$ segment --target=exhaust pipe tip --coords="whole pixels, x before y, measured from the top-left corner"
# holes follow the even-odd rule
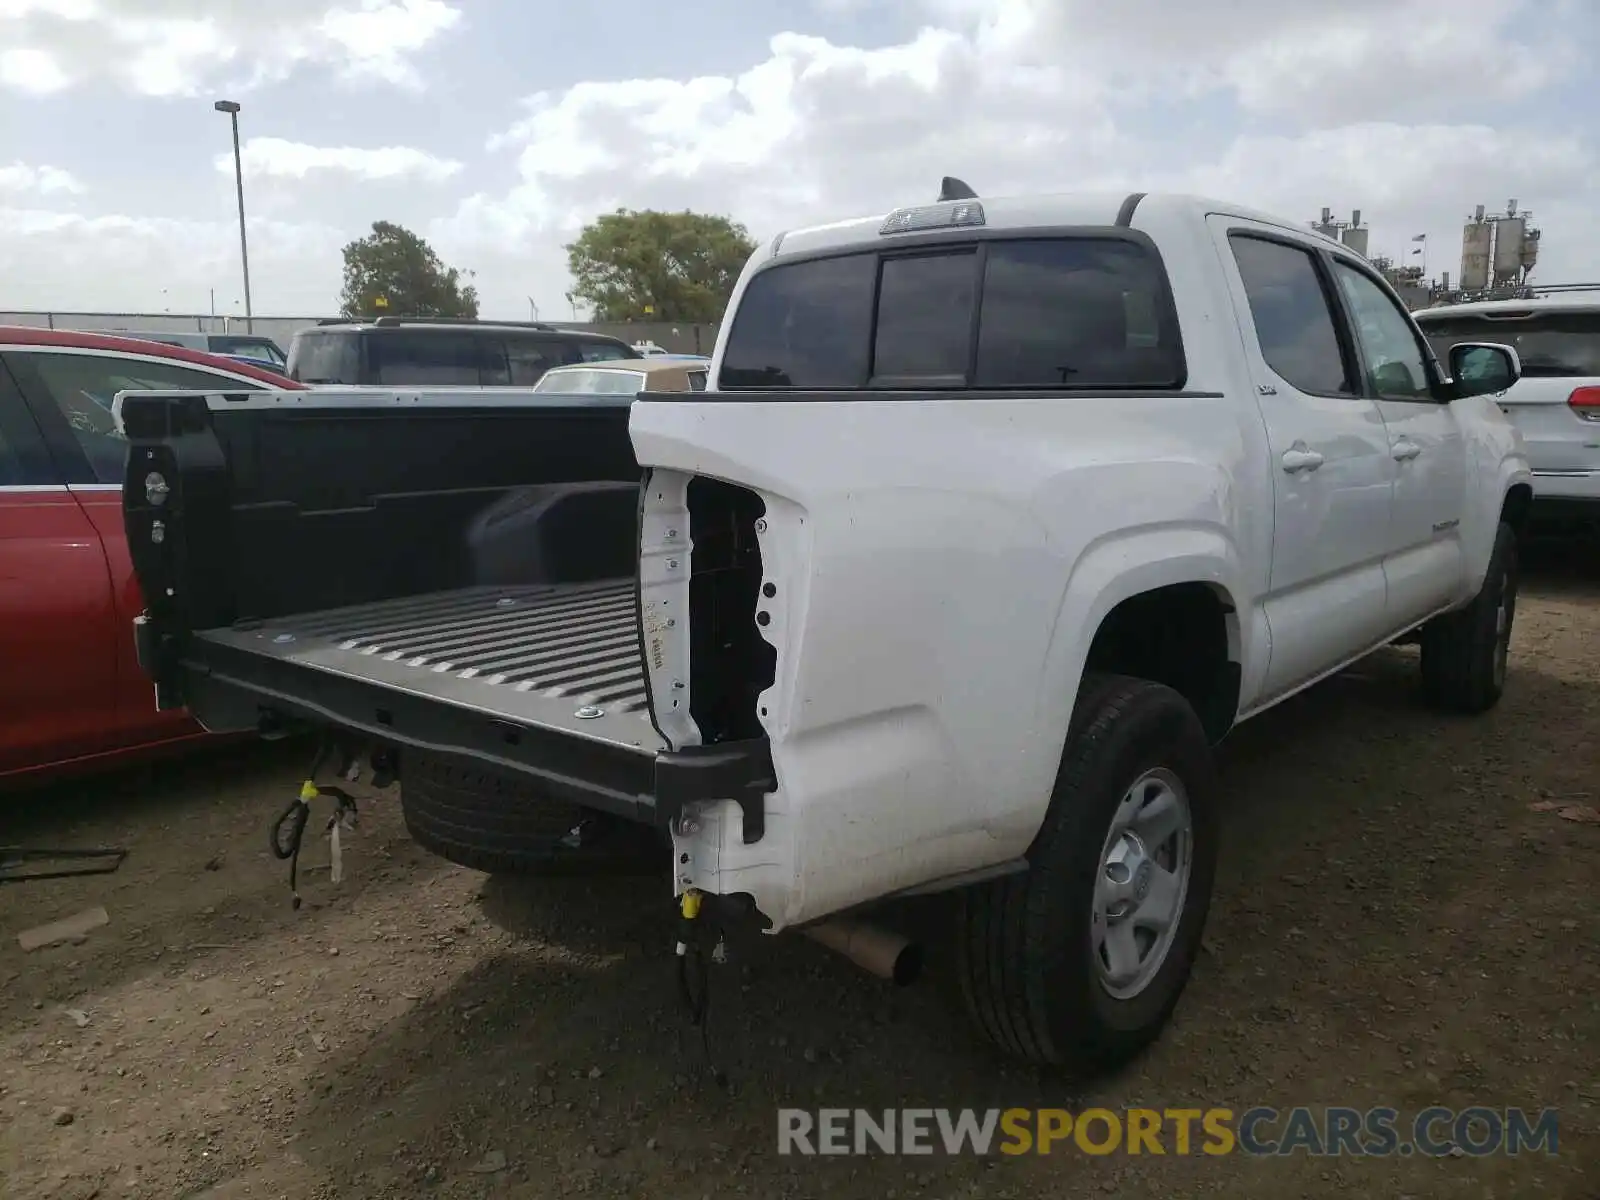
[[[920,978],[924,963],[923,947],[902,935],[875,925],[836,918],[808,927],[803,932],[812,940],[838,953],[865,971],[898,987],[908,986]]]

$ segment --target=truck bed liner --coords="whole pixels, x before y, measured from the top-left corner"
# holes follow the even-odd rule
[[[200,632],[195,636],[224,647],[441,701],[516,725],[555,730],[652,755],[665,748],[649,719],[638,632],[634,580],[625,579],[583,584],[477,587],[270,619]]]

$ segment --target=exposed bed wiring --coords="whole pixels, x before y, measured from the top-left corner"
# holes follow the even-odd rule
[[[298,860],[311,809],[311,802],[321,796],[331,797],[336,805],[325,827],[330,839],[331,881],[338,884],[342,875],[341,828],[353,825],[358,813],[355,798],[337,786],[319,785],[314,781],[335,748],[331,741],[324,741],[320,746],[298,795],[289,804],[274,823],[271,832],[271,851],[277,859],[289,861],[292,907],[298,911],[303,901],[298,891]],[[346,760],[342,774],[349,770],[351,764]]]

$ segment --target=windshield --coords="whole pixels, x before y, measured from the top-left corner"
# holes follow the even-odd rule
[[[1520,358],[1524,377],[1600,377],[1600,312],[1553,311],[1489,317],[1473,313],[1430,318],[1419,314],[1419,324],[1441,362],[1447,362],[1450,346],[1463,342],[1487,342],[1513,346]]]
[[[282,350],[268,338],[221,335],[211,335],[209,349],[216,353],[233,356],[267,364],[277,370],[287,365]]]
[[[645,375],[640,372],[623,370],[558,368],[547,373],[536,384],[534,390],[541,393],[626,395],[634,395],[644,388]]]

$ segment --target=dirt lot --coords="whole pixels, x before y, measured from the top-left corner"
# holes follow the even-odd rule
[[[305,908],[291,911],[283,865],[268,856],[266,830],[305,767],[303,746],[254,747],[5,803],[6,841],[127,844],[133,854],[116,876],[0,888],[0,1192],[7,1197],[546,1197],[1050,1197],[1415,1198],[1600,1198],[1600,828],[1529,807],[1546,801],[1600,804],[1600,567],[1546,569],[1524,586],[1507,701],[1486,720],[1443,722],[1417,708],[1411,658],[1394,650],[1241,729],[1223,752],[1230,828],[1205,953],[1170,1034],[1125,1076],[1079,1090],[999,1067],[971,1040],[937,980],[895,993],[807,942],[783,939],[724,972],[711,1020],[731,1092],[700,1082],[698,1048],[677,1010],[668,908],[650,884],[504,883],[427,858],[408,841],[392,804],[368,809],[338,888],[328,882],[326,842],[308,840]],[[1508,1158],[1270,1159],[1145,1156],[803,1160],[775,1154],[777,1106],[1216,1105],[1389,1105],[1411,1114],[1431,1104],[1560,1108],[1560,1155]],[[22,953],[16,932],[98,903],[112,919],[81,943]],[[939,918],[933,903],[903,915],[916,924]]]

